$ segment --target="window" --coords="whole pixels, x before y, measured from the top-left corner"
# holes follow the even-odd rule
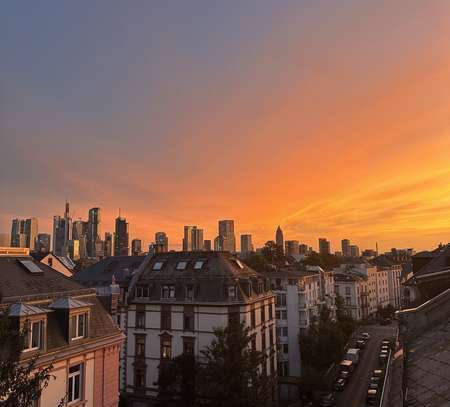
[[[279,376],[288,376],[289,374],[289,363],[288,361],[278,362],[278,372]]]
[[[286,306],[286,294],[284,293],[279,293],[281,294],[277,294],[277,305],[278,307],[282,306]]]
[[[237,295],[237,293],[236,286],[229,286],[228,289],[228,298],[232,300],[236,299]]]
[[[184,330],[193,331],[194,329],[194,316],[193,312],[184,312],[184,321],[183,328]]]
[[[277,278],[275,281],[276,287],[279,288],[281,287],[281,279]]]
[[[161,298],[164,299],[174,299],[175,297],[175,286],[173,285],[163,285],[161,289]]]
[[[194,355],[195,347],[195,338],[191,338],[185,337],[183,339],[183,353],[187,355]]]
[[[176,266],[176,269],[179,270],[185,270],[187,266],[188,262],[186,261],[179,261]]]
[[[186,300],[193,300],[194,298],[194,286],[192,285],[187,285],[185,288],[185,296]]]
[[[288,327],[283,327],[282,330],[282,335],[285,337],[289,336],[288,335]]]
[[[161,311],[161,330],[170,330],[171,328],[171,312],[170,308],[168,309],[164,309],[164,307]]]
[[[71,318],[71,340],[78,339],[85,337],[86,325],[86,319],[87,315],[88,314],[84,313],[82,314],[72,315]]]
[[[275,358],[273,355],[270,360],[270,374],[273,375],[274,375],[275,371]]]
[[[274,343],[273,331],[272,326],[269,331],[269,343],[271,347],[272,347],[272,346]]]
[[[351,291],[350,287],[346,286],[348,287],[345,287],[346,295],[349,296],[351,295]]]
[[[194,263],[194,267],[192,267],[196,270],[202,269],[202,268],[205,263],[205,261],[201,260],[199,260]]]
[[[69,367],[68,386],[68,391],[67,398],[69,404],[78,401],[82,400],[82,373],[83,365],[81,364]]]
[[[36,322],[27,322],[24,328],[25,332],[24,341],[24,350],[33,350],[42,348],[43,336],[43,321],[38,321]]]
[[[169,337],[167,338],[161,338],[161,358],[164,359],[170,359],[171,357],[171,338]]]
[[[276,319],[281,319],[281,312],[278,310],[276,310],[275,315]]]
[[[136,287],[135,294],[136,297],[143,297],[147,298],[149,295],[149,288],[146,286],[142,286],[140,287]]]
[[[153,265],[153,266],[152,270],[157,271],[161,270],[163,268],[164,262],[160,261],[156,261]]]
[[[261,308],[261,323],[264,323],[266,319],[265,312],[265,306],[264,304]]]
[[[262,346],[262,350],[263,352],[266,348],[266,334],[264,329],[261,333],[261,340]]]
[[[143,311],[136,311],[136,328],[140,328],[141,329],[145,328],[145,312]]]
[[[135,368],[135,373],[134,377],[135,381],[135,387],[138,388],[144,388],[146,384],[146,370],[143,368]]]
[[[282,310],[281,313],[281,318],[282,320],[286,320],[287,318],[287,312],[286,310]]]
[[[288,343],[287,345],[286,343],[282,345],[282,349],[284,354],[287,354],[289,349],[288,348]]]
[[[252,329],[255,328],[256,324],[255,310],[253,309],[251,309],[251,327]]]
[[[251,339],[251,347],[253,351],[256,351],[256,335],[253,335]]]
[[[145,357],[145,336],[142,336],[140,335],[135,337],[135,355],[139,357]]]
[[[345,300],[345,305],[347,306],[351,306],[351,297],[346,297]]]
[[[269,321],[273,320],[273,313],[272,304],[269,304],[269,308],[268,306],[269,312]]]

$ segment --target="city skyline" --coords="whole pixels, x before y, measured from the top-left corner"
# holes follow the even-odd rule
[[[71,214],[73,221],[95,206],[102,207],[103,230],[113,231],[116,208],[122,207],[130,226],[130,238],[141,238],[146,248],[156,230],[166,231],[172,248],[180,247],[184,225],[201,224],[209,241],[215,238],[217,219],[235,219],[237,235],[251,233],[256,247],[273,238],[273,227],[280,223],[286,238],[316,246],[318,237],[325,236],[336,249],[345,236],[361,248],[370,248],[413,247],[419,251],[449,240],[450,220],[449,122],[450,48],[449,3],[387,2],[364,4],[355,0],[342,5],[317,2],[308,6],[301,2],[282,5],[267,1],[241,5],[202,3],[201,12],[187,4],[146,3],[132,9],[123,4],[91,5],[88,19],[83,5],[73,4],[5,5],[1,16],[2,90],[0,173],[2,189],[10,194],[0,207],[0,232],[9,232],[11,219],[38,217],[40,232],[51,233],[52,215],[61,213],[61,198],[66,196],[77,211]]]

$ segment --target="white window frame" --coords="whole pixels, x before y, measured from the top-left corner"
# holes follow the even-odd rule
[[[75,327],[75,336],[70,338],[72,339],[70,340],[76,340],[81,339],[86,337],[87,326],[87,322],[88,318],[87,317],[87,313],[85,312],[86,313],[82,313],[71,315],[71,325],[73,322],[72,318],[75,317],[75,322],[76,320]],[[82,316],[84,319],[83,327],[83,331],[82,335],[80,335],[79,328],[79,321]],[[71,326],[71,330],[70,334],[72,335],[72,330],[73,328]]]
[[[26,352],[41,349],[43,344],[43,333],[44,321],[42,320],[36,320],[34,321],[27,321],[26,323],[28,331],[26,334],[27,342],[29,343],[25,344],[24,343],[24,347],[23,351]],[[39,341],[38,346],[32,347],[33,339],[33,333],[34,329],[33,326],[34,324],[38,324],[39,328],[38,343]]]
[[[237,298],[237,287],[234,285],[228,287],[228,298],[231,300],[236,300]]]
[[[164,264],[164,262],[162,261],[156,261],[153,265],[152,270],[155,271],[159,271],[163,268]]]
[[[166,285],[162,285],[161,290],[161,298],[164,299],[175,299],[175,286],[173,285],[168,285],[164,284]],[[167,293],[167,296],[164,295],[164,293]]]
[[[83,363],[78,363],[80,364],[74,365],[69,367],[67,385],[67,400],[68,400],[67,404],[70,405],[78,402],[83,400]],[[77,398],[75,398],[75,383],[76,377],[79,377],[79,393]],[[74,372],[70,372],[70,369],[75,367],[77,366],[80,368]],[[70,393],[70,383],[72,380],[72,390]]]
[[[180,260],[182,261],[178,261],[176,266],[176,270],[186,270],[188,263],[188,261],[184,260]]]
[[[185,292],[185,296],[186,300],[193,300],[195,295],[194,293],[195,291],[194,285],[186,285]],[[188,294],[191,293],[191,295]]]
[[[204,264],[205,264],[205,261],[203,260],[199,260],[195,261],[193,268],[196,270],[198,270],[202,269]]]

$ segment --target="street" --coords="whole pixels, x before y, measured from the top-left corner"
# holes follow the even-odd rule
[[[382,326],[377,325],[361,326],[358,330],[358,334],[362,332],[367,332],[371,335],[371,339],[367,343],[359,363],[342,392],[336,392],[336,406],[341,407],[361,407],[366,406],[366,396],[370,377],[374,369],[378,368],[378,359],[380,344],[384,338],[394,338],[396,334],[397,325],[393,323],[392,325]]]

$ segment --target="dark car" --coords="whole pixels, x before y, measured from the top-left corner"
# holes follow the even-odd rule
[[[377,401],[378,395],[378,390],[373,389],[369,389],[367,392],[366,401],[368,405],[375,405]]]
[[[387,339],[383,339],[381,343],[381,346],[386,346],[391,347],[391,341]]]
[[[379,384],[378,382],[372,382],[372,380],[369,384],[368,388],[371,389],[378,390],[380,385]]]
[[[331,407],[335,405],[335,398],[334,394],[330,392],[331,393],[325,394],[327,395],[322,396],[320,403],[320,407]]]
[[[365,341],[361,339],[360,339],[356,341],[356,347],[360,349],[364,349],[366,345],[366,341]]]
[[[350,377],[350,372],[346,371],[340,371],[339,376],[339,378],[346,380]]]
[[[370,334],[366,332],[362,333],[361,332],[361,336],[365,341],[366,339],[366,341],[370,339]]]
[[[334,382],[332,386],[333,390],[340,391],[342,391],[344,389],[345,385],[345,379],[341,378],[337,378]]]

